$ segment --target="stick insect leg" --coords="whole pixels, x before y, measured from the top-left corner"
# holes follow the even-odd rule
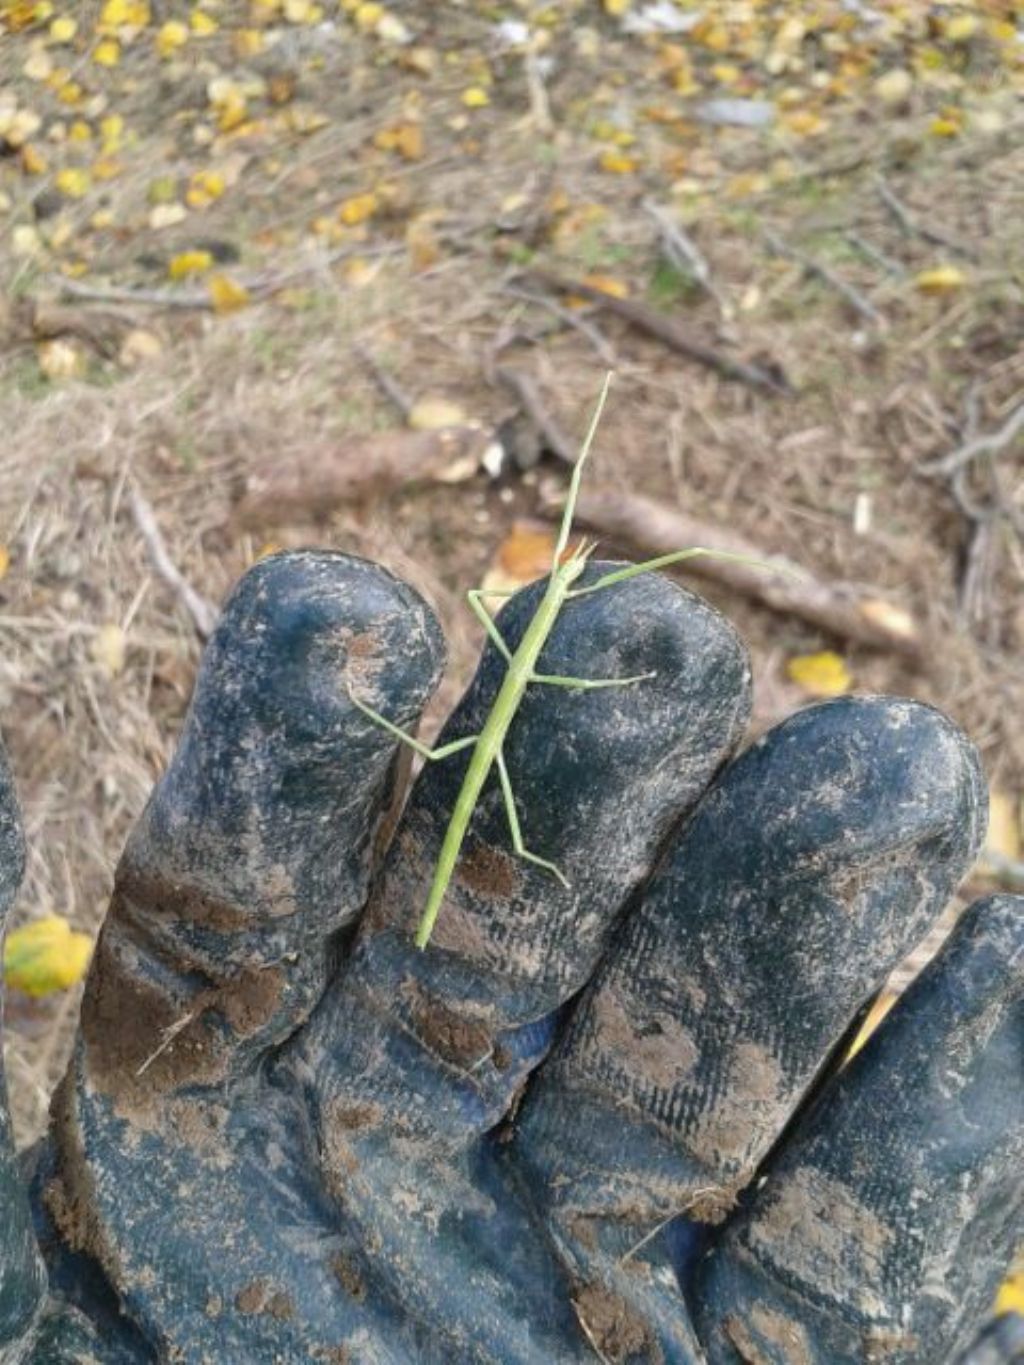
[[[617,686],[624,686],[651,679],[657,676],[656,672],[652,671],[637,675],[617,678],[597,679],[585,679],[559,675],[532,674],[529,682],[575,689],[585,689],[589,690]]]
[[[348,696],[353,705],[387,732],[405,743],[425,759],[433,761],[443,759],[469,747],[477,742],[478,735],[464,737],[435,749],[431,749],[416,738],[396,726],[385,717],[361,701],[349,689]]]
[[[594,593],[637,576],[694,558],[705,557],[765,569],[791,577],[796,577],[786,567],[753,557],[727,551],[702,547],[692,547],[660,556],[610,572],[593,583],[582,588],[572,589],[566,594],[567,598],[576,598]]]
[[[506,661],[510,663],[512,659],[512,653],[500,633],[495,623],[483,603],[484,598],[490,596],[505,596],[512,595],[504,590],[479,588],[468,590],[466,595],[470,608]]]
[[[518,856],[545,869],[555,876],[566,889],[570,889],[570,883],[557,865],[527,850],[523,842],[511,784],[503,753],[499,748],[496,761],[507,813],[514,850]]]

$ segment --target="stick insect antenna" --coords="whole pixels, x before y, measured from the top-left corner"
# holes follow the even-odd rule
[[[585,463],[589,454],[602,414],[605,403],[614,375],[614,371],[608,371],[583,445],[573,470],[553,559],[552,570],[556,570],[569,541],[579,489]]]

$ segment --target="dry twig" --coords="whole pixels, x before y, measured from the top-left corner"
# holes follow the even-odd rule
[[[218,616],[216,608],[190,585],[171,558],[150,505],[134,485],[128,491],[128,504],[134,520],[145,544],[155,571],[172,589],[190,616],[201,639],[206,640],[213,632]]]
[[[927,462],[919,466],[919,472],[931,476],[949,477],[981,455],[995,456],[1010,446],[1024,431],[1024,401],[1010,415],[1006,422],[995,431],[972,437],[953,451],[937,460]]]
[[[844,239],[864,256],[878,266],[886,273],[897,278],[905,277],[908,272],[902,263],[889,256],[860,234],[852,230],[844,232]]]
[[[563,432],[544,404],[538,387],[531,377],[519,370],[497,367],[495,377],[514,393],[524,410],[537,428],[545,445],[557,458],[570,465],[574,465],[578,454],[578,447]]]
[[[174,309],[213,310],[215,306],[209,291],[189,291],[173,289],[141,289],[110,285],[99,286],[63,277],[52,277],[50,282],[61,294],[90,302],[134,304]],[[406,249],[402,244],[384,244],[362,248],[341,248],[287,270],[240,279],[236,282],[254,298],[274,292],[299,279],[329,267],[346,258],[358,255],[362,257],[400,254]]]
[[[635,301],[616,297],[581,281],[568,280],[552,272],[539,268],[530,270],[529,275],[552,289],[586,298],[620,317],[632,326],[661,341],[671,349],[713,370],[727,379],[743,383],[756,389],[789,395],[794,391],[780,368],[774,364],[767,366],[735,360],[692,338],[675,323],[654,310]]]
[[[974,252],[963,243],[934,227],[920,221],[912,215],[895,193],[884,177],[879,176],[877,182],[880,197],[895,219],[900,227],[907,235],[916,236],[935,245],[944,247],[969,259],[975,259]]]
[[[841,295],[862,318],[878,327],[886,326],[885,318],[858,289],[829,267],[803,251],[790,245],[771,229],[764,229],[764,236],[773,252],[788,258],[801,265],[806,272],[815,275]]]
[[[577,508],[577,520],[618,543],[631,545],[652,556],[690,545],[719,550],[778,568],[777,574],[756,565],[702,556],[687,562],[687,571],[722,583],[777,612],[807,621],[826,633],[871,646],[887,648],[913,658],[919,654],[922,640],[908,613],[845,583],[828,583],[811,576],[784,557],[770,555],[741,536],[693,518],[646,497],[611,489],[581,491]]]
[[[642,207],[657,226],[662,253],[671,266],[680,273],[692,277],[700,287],[714,299],[723,315],[727,310],[727,305],[713,281],[708,262],[694,241],[665,209],[649,200],[645,200]]]
[[[566,308],[547,295],[539,294],[510,285],[505,285],[500,292],[512,298],[542,307],[548,311],[566,326],[578,332],[588,340],[604,364],[614,369],[618,363],[615,351],[608,340],[594,324],[590,322],[583,312]]]

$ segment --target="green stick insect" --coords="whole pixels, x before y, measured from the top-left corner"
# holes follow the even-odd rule
[[[566,602],[607,589],[636,576],[703,555],[750,563],[746,557],[694,546],[607,573],[586,587],[573,587],[583,573],[597,543],[581,541],[566,555],[582,475],[601,417],[613,375],[608,373],[571,479],[546,590],[516,650],[511,652],[484,604],[485,597],[511,596],[508,590],[468,589],[468,604],[507,663],[507,672],[481,732],[431,749],[361,701],[349,690],[350,701],[375,723],[430,761],[439,761],[473,746],[474,750],[446,830],[428,898],[414,938],[418,948],[426,947],[449,885],[479,796],[491,771],[496,766],[505,803],[513,848],[518,856],[548,871],[567,889],[570,884],[557,865],[525,847],[504,753],[504,742],[528,686],[543,685],[586,690],[639,684],[656,676],[653,672],[618,678],[584,679],[537,672],[538,659]]]

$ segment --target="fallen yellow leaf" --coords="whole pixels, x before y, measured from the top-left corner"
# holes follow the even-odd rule
[[[200,170],[193,173],[185,197],[186,202],[192,209],[203,209],[220,198],[225,191],[226,183],[223,174],[215,170]]]
[[[77,31],[77,21],[69,16],[60,16],[52,20],[49,26],[49,35],[52,42],[58,45],[68,44],[72,41]]]
[[[219,24],[215,18],[200,8],[191,10],[189,21],[192,32],[198,37],[206,37],[218,32]]]
[[[48,169],[48,162],[33,144],[26,143],[21,149],[20,158],[23,171],[29,175],[41,175],[46,173]]]
[[[396,151],[407,160],[418,160],[422,158],[424,149],[422,125],[415,122],[408,122],[389,128],[380,130],[374,137],[374,143],[379,149]]]
[[[107,67],[113,67],[119,64],[121,57],[121,51],[120,44],[114,39],[104,39],[93,49],[92,59],[96,64]]]
[[[6,576],[10,565],[10,552],[6,545],[0,543],[0,579]]]
[[[66,167],[57,172],[54,181],[56,188],[67,197],[76,199],[84,197],[89,191],[91,180],[89,172],[83,168]]]
[[[97,27],[99,32],[108,32],[122,28],[137,29],[146,27],[150,21],[150,9],[148,0],[105,0]]]
[[[490,104],[490,98],[486,90],[479,86],[472,86],[463,91],[461,98],[462,104],[469,108],[478,108],[486,106]]]
[[[155,37],[155,45],[159,56],[164,59],[168,59],[188,42],[189,30],[183,22],[176,20],[168,20],[161,26]]]
[[[601,170],[610,174],[629,174],[635,172],[640,164],[636,158],[617,150],[607,149],[601,155],[598,163]]]
[[[236,311],[247,306],[251,299],[249,290],[243,285],[222,274],[216,274],[209,277],[207,285],[214,311],[222,315]]]
[[[112,154],[121,149],[124,129],[124,120],[122,115],[116,113],[104,116],[100,121],[99,127],[102,149],[105,154]]]
[[[40,997],[69,988],[82,978],[87,968],[92,950],[92,939],[87,935],[74,930],[64,918],[54,915],[39,919],[11,932],[4,946],[3,961],[6,984],[33,996]]]
[[[915,286],[920,292],[930,295],[943,295],[955,292],[966,285],[967,277],[958,267],[951,265],[943,265],[919,273],[914,280]]]
[[[127,641],[124,630],[116,623],[108,622],[99,628],[90,645],[90,655],[110,677],[115,677],[123,670],[126,656]]]
[[[338,208],[338,216],[341,222],[349,226],[355,226],[369,219],[377,210],[380,204],[377,197],[372,191],[345,199]]]
[[[285,19],[290,23],[298,25],[313,25],[318,23],[322,20],[324,12],[321,6],[310,0],[284,0],[283,11]]]
[[[607,274],[597,273],[591,273],[582,277],[581,282],[603,293],[619,299],[627,298],[630,292],[629,287],[625,282]]]
[[[833,697],[847,692],[853,681],[842,658],[831,650],[791,658],[786,665],[787,676],[812,697]]]
[[[200,274],[210,269],[213,263],[213,257],[208,250],[197,249],[180,253],[171,258],[168,267],[168,274],[172,280],[179,280],[195,274]]]

